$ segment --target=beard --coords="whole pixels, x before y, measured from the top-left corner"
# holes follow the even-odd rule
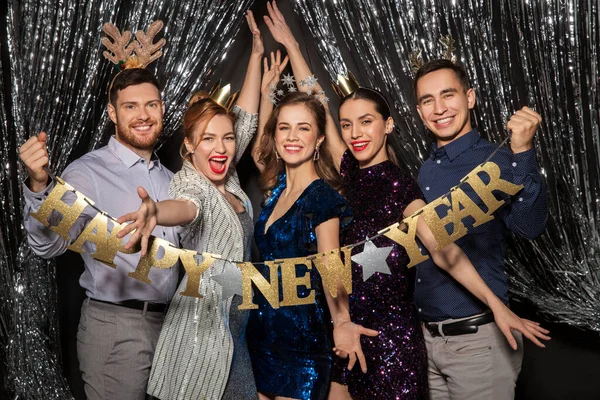
[[[117,135],[122,142],[133,148],[145,151],[152,151],[162,130],[163,126],[162,121],[158,121],[153,118],[145,122],[153,125],[148,132],[142,133],[136,133],[132,127],[133,124],[126,124],[117,122],[116,127],[117,131]]]

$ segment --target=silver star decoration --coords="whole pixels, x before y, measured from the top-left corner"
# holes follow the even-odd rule
[[[309,76],[304,80],[304,86],[308,86],[309,87],[313,86],[317,83],[318,79],[313,75]],[[302,86],[302,83],[301,84]]]
[[[283,96],[284,95],[284,91],[280,89],[280,90],[277,91],[277,95],[279,96]]]
[[[294,86],[290,86],[288,89],[289,94],[290,93],[298,91],[297,90]]]
[[[310,96],[312,94],[312,90],[308,89],[310,90],[307,90],[306,94]]]
[[[325,96],[322,98],[322,102],[325,103],[329,102],[329,98],[326,96]]]
[[[386,260],[393,248],[393,246],[378,248],[372,241],[367,241],[362,252],[351,257],[353,261],[362,266],[363,272],[363,281],[365,281],[375,273],[379,272],[387,274],[391,274],[391,270],[390,270]]]
[[[286,85],[289,86],[293,86],[295,81],[294,78],[294,76],[290,74],[285,74],[281,80],[285,86]]]
[[[275,91],[277,89],[276,85],[272,84],[271,84],[268,89],[270,90],[268,91]]]
[[[213,276],[210,278],[222,287],[222,298],[227,299],[235,294],[242,295],[242,273],[240,269],[234,264],[230,262],[226,262],[224,271],[222,274]]]

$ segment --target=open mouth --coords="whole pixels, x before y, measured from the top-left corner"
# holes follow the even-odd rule
[[[453,120],[455,116],[450,116],[452,117],[448,117],[434,121],[436,125],[443,127],[448,126]]]
[[[353,141],[355,142],[351,142],[352,149],[356,152],[359,152],[365,150],[369,144],[369,141]]]
[[[209,159],[209,165],[212,171],[217,174],[221,174],[225,172],[227,167],[226,164],[228,157],[224,156],[215,156],[210,158]]]
[[[137,132],[142,133],[147,133],[151,131],[152,125],[150,124],[143,124],[145,125],[140,125],[132,126],[132,129]]]
[[[302,148],[301,146],[297,146],[287,145],[289,146],[284,146],[284,148],[287,153],[294,154],[299,152],[303,149]]]

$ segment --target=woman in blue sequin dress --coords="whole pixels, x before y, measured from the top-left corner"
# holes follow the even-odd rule
[[[351,214],[345,200],[334,188],[340,182],[329,153],[318,151],[324,138],[325,110],[317,99],[302,93],[291,93],[282,99],[262,129],[259,123],[259,139],[253,150],[253,155],[261,171],[260,185],[269,193],[255,228],[255,239],[260,252],[260,259],[266,261],[287,258],[304,257],[339,247],[339,231],[349,222]],[[298,298],[309,298],[314,292],[314,298],[299,306],[272,308],[260,291],[255,290],[254,302],[259,308],[251,311],[247,332],[248,343],[257,386],[261,399],[285,398],[302,399],[325,399],[329,392],[333,342],[331,321],[343,314],[349,320],[347,297],[344,306],[342,297],[335,300],[326,297],[318,271],[299,262],[295,268],[295,277],[307,276],[311,287],[298,286],[297,293]],[[264,265],[257,265],[257,269],[269,280],[269,269]],[[280,301],[283,300],[282,273],[278,268]],[[261,102],[261,115],[272,106],[265,105],[267,96],[264,92],[265,101]],[[263,77],[263,89],[270,80]]]

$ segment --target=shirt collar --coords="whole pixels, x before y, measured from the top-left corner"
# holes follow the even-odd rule
[[[453,141],[446,145],[438,148],[437,142],[433,144],[431,155],[434,158],[438,157],[445,153],[451,161],[452,161],[462,153],[468,149],[480,140],[480,137],[477,131],[477,129],[473,129],[461,137]]]
[[[127,147],[118,141],[115,136],[111,136],[109,140],[108,146],[111,151],[120,159],[127,168],[130,168],[138,162],[144,159]],[[151,159],[149,168],[151,168],[155,165],[162,170],[162,165],[159,160],[156,154],[153,152]]]

